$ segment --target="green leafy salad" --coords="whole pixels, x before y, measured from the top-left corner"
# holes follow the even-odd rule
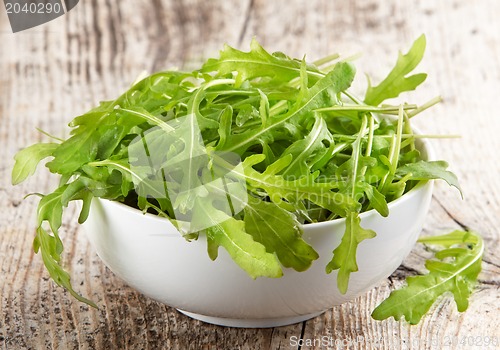
[[[346,218],[346,228],[338,247],[332,247],[331,261],[325,266],[326,274],[336,270],[339,292],[347,292],[350,275],[358,270],[356,253],[359,243],[376,236],[376,232],[362,227],[359,213],[374,209],[383,216],[389,215],[388,203],[402,196],[422,181],[441,179],[458,188],[458,182],[445,161],[428,161],[420,154],[418,138],[438,136],[414,134],[411,124],[414,117],[440,101],[438,97],[421,105],[405,103],[393,105],[384,102],[417,87],[426,79],[426,74],[411,74],[422,58],[427,44],[421,35],[406,54],[399,54],[395,66],[377,86],[369,83],[364,97],[355,96],[349,89],[355,75],[354,65],[334,54],[312,63],[289,57],[281,52],[269,53],[253,39],[249,53],[225,46],[218,59],[208,59],[200,69],[192,72],[168,71],[156,73],[137,82],[116,100],[103,102],[97,107],[71,121],[69,138],[61,139],[49,135],[51,142],[33,144],[16,154],[12,178],[13,184],[18,184],[34,173],[40,161],[49,157],[46,167],[60,178],[59,187],[40,197],[34,251],[40,254],[52,279],[81,301],[95,305],[74,291],[62,262],[63,245],[59,235],[63,211],[71,201],[82,201],[79,223],[86,221],[92,200],[97,197],[119,202],[169,219],[188,241],[206,235],[208,256],[214,261],[221,246],[250,277],[280,278],[285,267],[305,272],[318,257],[318,253],[302,237],[303,224]],[[448,235],[421,239],[422,243],[445,247],[426,265],[429,275],[409,278],[407,287],[395,292],[376,309],[373,315],[377,319],[406,317],[410,323],[417,323],[438,297],[452,291],[460,311],[464,310],[481,267],[482,240],[475,232],[456,232]]]

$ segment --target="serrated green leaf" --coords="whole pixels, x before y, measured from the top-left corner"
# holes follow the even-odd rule
[[[252,235],[255,241],[259,242],[265,246],[267,251],[271,253],[275,253],[283,266],[294,269],[297,271],[304,271],[308,269],[314,260],[316,260],[319,256],[313,248],[302,239],[302,230],[294,215],[272,203],[266,202],[256,198],[250,197],[246,207],[244,219],[246,232]]]
[[[233,109],[229,104],[228,106],[223,109],[220,115],[219,120],[219,125],[218,129],[219,137],[219,141],[216,149],[220,149],[225,146],[224,145],[227,139],[231,132],[232,123]]]
[[[82,194],[81,198],[82,202],[82,206],[79,217],[78,218],[78,223],[80,224],[84,223],[87,219],[90,212],[90,209],[92,201],[94,197],[90,191],[86,191]]]
[[[285,55],[277,53],[273,54],[268,53],[257,41],[256,39],[252,39],[250,46],[250,52],[244,52],[226,45],[220,53],[220,59],[209,59],[202,67],[201,72],[209,73],[216,71],[220,77],[237,71],[236,82],[236,86],[241,85],[245,80],[249,80],[258,77],[269,77],[278,82],[287,82],[301,75],[300,74],[301,61],[292,59]],[[307,65],[307,71],[310,76],[310,80],[315,81],[319,79],[323,76],[315,66]]]
[[[439,244],[443,243],[446,248],[455,245],[461,245],[461,248],[447,248],[436,253],[435,260],[428,260],[425,267],[430,271],[425,275],[406,278],[407,285],[401,289],[391,292],[390,296],[379,305],[372,313],[373,318],[380,320],[393,317],[398,320],[404,316],[407,321],[412,324],[417,324],[437,300],[446,293],[452,292],[458,311],[463,312],[468,308],[468,299],[476,283],[478,275],[481,270],[481,260],[484,250],[483,241],[477,233],[455,231],[451,234],[435,237],[430,237],[429,242],[433,244]],[[470,235],[474,236],[475,244],[466,238]],[[445,261],[439,260],[452,257],[452,261]],[[469,241],[468,245],[463,243]]]
[[[424,34],[416,40],[406,55],[399,53],[398,59],[395,66],[388,75],[379,85],[372,87],[370,84],[367,90],[364,102],[369,105],[377,106],[382,102],[388,99],[397,97],[402,92],[413,90],[425,80],[428,75],[423,73],[407,76],[418,64],[421,60],[424,54],[426,45],[426,39]]]
[[[30,176],[34,174],[38,165],[40,161],[47,157],[51,156],[54,151],[60,145],[55,143],[37,143],[26,148],[18,152],[15,156],[15,164],[12,171],[12,184],[16,185],[20,183]]]
[[[385,196],[377,190],[377,188],[366,183],[363,187],[364,192],[369,200],[373,208],[383,216],[386,217],[389,215],[389,211],[387,202]]]
[[[468,243],[477,244],[480,236],[472,231],[467,231],[465,232],[460,230],[456,230],[447,234],[435,236],[426,236],[418,238],[418,242],[426,244],[443,246],[444,247],[450,247],[453,245],[461,243]]]
[[[444,161],[426,161],[422,160],[415,163],[410,163],[398,168],[395,174],[399,176],[404,176],[411,173],[410,179],[415,180],[424,180],[441,179],[447,182],[450,186],[454,186],[456,188],[461,192],[461,189],[457,178],[455,174],[447,170],[448,166],[448,163]]]
[[[63,251],[63,245],[58,233],[60,227],[62,222],[63,205],[62,201],[62,197],[69,185],[64,185],[56,190],[52,193],[42,197],[38,206],[38,223],[37,234],[34,240],[33,245],[34,250],[41,253],[44,264],[53,280],[59,285],[67,289],[75,298],[92,306],[97,307],[94,303],[75,292],[71,285],[68,272],[64,270],[61,264],[61,255]],[[50,235],[42,226],[45,221],[49,223],[53,235]]]
[[[95,159],[97,153],[100,136],[96,133],[89,133],[74,135],[59,146],[53,153],[54,159],[46,164],[51,172],[61,174],[74,172],[83,165]]]
[[[205,231],[209,242],[208,249],[209,254],[212,259],[217,258],[217,251],[216,247],[222,246],[229,254],[234,261],[253,278],[262,277],[267,277],[276,278],[282,276],[282,271],[277,258],[274,254],[266,252],[266,248],[260,243],[254,240],[250,234],[246,232],[244,222],[228,216],[223,212],[206,203],[201,200],[196,200],[196,212],[201,215],[195,219],[198,220],[207,221],[212,225]]]
[[[97,308],[97,305],[91,301],[81,296],[73,289],[68,272],[64,270],[60,263],[60,256],[61,252],[58,247],[59,243],[57,238],[48,234],[41,226],[37,230],[36,243],[34,245],[35,248],[39,248],[41,253],[44,264],[51,277],[58,285],[63,287],[70,292],[70,294],[78,300],[91,306]]]
[[[57,233],[62,223],[63,205],[62,200],[62,196],[69,185],[64,185],[48,195],[44,195],[41,199],[38,206],[37,216],[38,220],[38,226],[42,225],[43,221],[47,221],[50,225],[52,232]]]
[[[356,260],[356,254],[358,246],[363,240],[373,238],[377,235],[373,230],[369,230],[365,229],[360,226],[360,219],[357,213],[353,212],[348,212],[346,219],[346,228],[340,244],[333,252],[333,257],[326,267],[326,272],[330,273],[335,270],[339,270],[337,277],[337,284],[339,291],[344,295],[347,291],[350,273],[358,271],[358,266]]]

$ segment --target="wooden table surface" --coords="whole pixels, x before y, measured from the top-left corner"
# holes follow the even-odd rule
[[[291,337],[313,340],[326,336],[340,341],[350,349],[388,348],[447,349],[447,344],[472,337],[500,337],[499,283],[500,173],[500,114],[497,104],[500,100],[500,1],[439,0],[271,1],[260,0],[242,1],[82,0],[70,13],[47,24],[15,34],[11,32],[5,11],[0,9],[0,306],[0,349],[292,349]],[[97,302],[99,309],[95,310],[76,301],[49,279],[40,258],[32,253],[31,245],[34,238],[36,198],[22,199],[28,192],[48,192],[56,182],[42,170],[34,179],[14,188],[10,178],[14,152],[43,138],[36,126],[56,135],[66,135],[66,122],[103,100],[114,98],[142,72],[177,67],[192,68],[205,58],[216,55],[224,42],[246,50],[255,35],[265,47],[312,60],[333,52],[365,54],[357,64],[358,70],[380,78],[393,64],[398,49],[406,50],[421,32],[427,35],[428,49],[420,70],[430,73],[425,88],[409,95],[412,101],[423,102],[437,95],[443,95],[444,103],[418,117],[415,123],[426,133],[461,134],[461,139],[434,141],[440,158],[448,160],[461,181],[465,199],[461,200],[457,192],[442,183],[437,184],[424,232],[430,234],[468,226],[482,233],[487,245],[480,282],[466,312],[458,313],[451,297],[442,298],[419,325],[411,326],[391,319],[381,322],[370,319],[370,312],[394,288],[402,285],[405,276],[423,272],[424,250],[417,246],[396,272],[369,292],[349,303],[333,308],[317,318],[299,324],[271,329],[234,329],[200,323],[145,297],[128,287],[105,268],[76,224],[77,210],[71,206],[65,218],[62,232],[66,248],[64,258],[77,290]],[[305,344],[302,349],[325,348]],[[356,81],[364,83],[361,72]]]

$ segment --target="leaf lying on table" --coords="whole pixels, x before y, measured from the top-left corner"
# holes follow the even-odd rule
[[[427,260],[425,266],[429,272],[425,275],[406,278],[407,285],[401,289],[391,292],[390,296],[379,305],[372,313],[372,317],[377,320],[382,320],[393,316],[397,321],[403,317],[411,324],[417,324],[440,296],[452,292],[458,311],[463,312],[468,308],[468,299],[473,290],[480,272],[484,247],[482,238],[475,232],[454,231],[446,235],[420,238],[419,242],[426,244],[442,246],[446,248],[435,253],[435,259]]]

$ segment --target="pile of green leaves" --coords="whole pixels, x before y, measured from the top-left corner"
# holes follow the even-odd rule
[[[67,139],[32,145],[16,154],[12,177],[15,185],[34,173],[40,160],[51,158],[46,167],[60,178],[59,188],[41,197],[38,209],[38,225],[34,242],[35,252],[40,252],[51,277],[80,300],[93,304],[73,291],[70,279],[61,262],[63,247],[59,234],[64,208],[72,201],[83,201],[79,223],[86,221],[92,199],[96,197],[122,202],[170,219],[189,240],[206,234],[210,259],[216,259],[219,247],[225,249],[239,266],[252,277],[281,277],[283,267],[306,271],[319,256],[314,248],[302,239],[302,224],[346,217],[346,230],[326,269],[327,274],[336,269],[339,291],[346,293],[350,274],[357,271],[356,248],[363,240],[375,237],[376,233],[360,226],[359,213],[372,209],[386,217],[389,213],[387,203],[400,197],[421,181],[443,179],[458,188],[456,177],[447,170],[447,162],[423,160],[415,141],[423,135],[414,135],[409,121],[414,117],[440,100],[435,99],[421,106],[410,104],[388,105],[385,101],[415,88],[425,80],[426,74],[410,74],[424,56],[425,40],[423,36],[417,39],[407,54],[400,54],[394,67],[385,79],[375,86],[369,85],[364,98],[358,98],[348,91],[355,76],[354,66],[333,55],[313,63],[291,58],[280,52],[270,54],[253,39],[249,53],[225,46],[218,59],[209,59],[199,70],[192,72],[167,71],[154,74],[136,83],[116,100],[105,102],[70,122],[71,132]],[[130,154],[138,137],[145,138],[159,141],[150,157],[169,155],[171,159],[187,159],[183,166],[159,177],[131,165],[135,160]],[[219,155],[233,153],[241,159],[240,167],[233,167],[230,175],[238,179],[231,184],[245,184],[245,196],[232,196],[226,187],[206,190],[218,165],[228,161]],[[221,196],[230,198],[241,210],[229,214],[216,203]],[[196,212],[190,225],[200,230],[182,231],[183,213]],[[181,195],[172,200],[161,188],[176,188]],[[182,191],[200,184],[207,185],[204,192]],[[157,186],[142,180],[151,177],[161,180]],[[202,153],[206,160],[195,159],[192,155]],[[175,135],[171,143],[164,141]]]

